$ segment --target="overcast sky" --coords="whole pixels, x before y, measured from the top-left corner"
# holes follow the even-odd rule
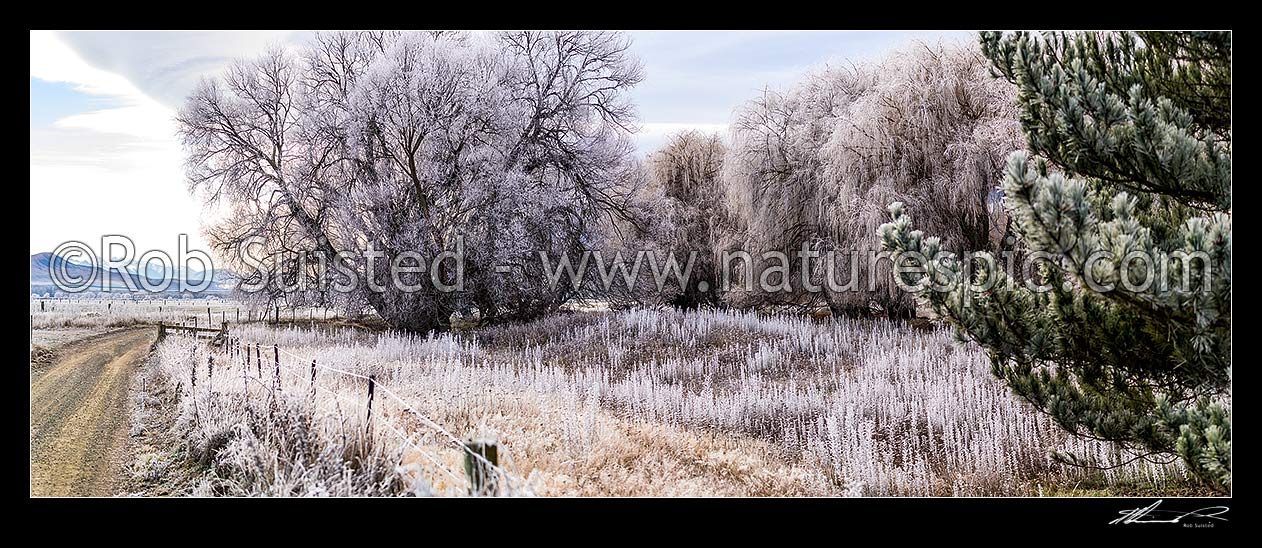
[[[189,234],[193,248],[207,249],[200,232],[201,205],[187,193],[172,117],[187,92],[201,77],[217,75],[232,58],[256,55],[270,45],[303,41],[307,32],[30,32],[31,159],[31,253],[50,251],[67,240],[81,240],[97,249],[103,234],[123,234],[135,240],[139,252],[163,248],[174,255],[178,234]],[[916,40],[967,41],[972,33],[948,32],[714,32],[651,31],[633,33],[633,50],[645,67],[645,80],[632,91],[643,126],[636,139],[642,154],[658,146],[667,134],[685,128],[724,131],[734,108],[766,87],[783,88],[816,66],[869,59]]]

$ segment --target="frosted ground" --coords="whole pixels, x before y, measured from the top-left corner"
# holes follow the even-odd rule
[[[452,439],[491,438],[500,443],[503,493],[523,495],[936,495],[940,496],[1128,493],[1177,490],[1186,483],[1178,464],[1157,464],[1120,453],[1111,445],[1071,436],[1016,398],[991,374],[985,354],[971,343],[958,343],[946,329],[922,329],[881,321],[765,316],[750,313],[637,310],[565,314],[530,323],[424,336],[334,328],[233,326],[234,344],[214,351],[215,370],[208,375],[205,344],[171,336],[159,346],[151,364],[162,380],[149,389],[175,398],[178,413],[168,432],[184,446],[174,452],[195,462],[186,490],[198,494],[347,495],[466,494],[462,452]],[[1068,467],[1049,458],[1049,451],[1068,451],[1100,468]],[[371,428],[365,423],[368,375],[378,382]],[[280,382],[277,390],[273,344],[281,350]],[[248,370],[241,345],[252,348]],[[311,360],[320,364],[312,386]]]

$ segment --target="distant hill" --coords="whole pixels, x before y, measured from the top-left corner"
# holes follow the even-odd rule
[[[47,252],[31,255],[31,292],[35,294],[62,294],[67,293],[56,286],[51,274],[64,272],[67,277],[82,279],[96,276],[95,281],[83,291],[95,292],[130,293],[128,282],[140,292],[146,291],[141,284],[141,277],[135,264],[130,265],[121,272],[116,270],[108,273],[108,285],[106,271],[98,265],[80,263]],[[227,294],[235,284],[237,275],[225,269],[216,269],[209,287],[201,291],[189,293],[208,296]],[[179,280],[184,279],[188,285],[201,284],[206,274],[198,269],[172,269],[171,282],[164,294],[179,293]],[[164,276],[164,268],[151,262],[144,275],[152,286],[160,283]]]

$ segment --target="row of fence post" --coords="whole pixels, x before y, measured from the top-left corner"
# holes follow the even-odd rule
[[[207,307],[207,326],[213,325],[213,317],[212,307]],[[278,306],[274,309],[273,321],[277,322],[281,322],[281,313]],[[235,307],[235,322],[240,323],[241,319],[240,307]],[[254,313],[253,309],[247,309],[247,321],[254,322]],[[46,305],[47,299],[40,301],[40,311],[45,312],[50,310]],[[226,310],[221,310],[221,325],[226,324]],[[314,309],[309,309],[309,322],[314,323]],[[327,308],[322,311],[322,316],[324,320],[328,320],[329,316]],[[291,322],[296,321],[296,309],[291,309]],[[266,322],[268,315],[265,310],[260,319]],[[107,312],[112,313],[112,302],[107,304]],[[159,305],[158,310],[160,316],[163,312],[163,306]],[[198,321],[197,316],[192,316],[196,327]],[[55,312],[55,306],[50,309]]]

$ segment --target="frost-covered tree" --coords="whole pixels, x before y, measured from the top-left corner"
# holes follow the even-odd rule
[[[653,275],[652,260],[668,258],[676,231],[672,213],[674,205],[641,159],[635,158],[620,167],[615,177],[622,185],[618,192],[625,197],[621,215],[605,215],[598,218],[594,228],[582,239],[583,249],[569,253],[568,260],[575,273],[585,274],[579,278],[581,288],[576,298],[606,301],[612,309],[622,309],[659,306],[673,299],[680,292],[676,284],[665,283],[660,291]]]
[[[669,248],[680,261],[687,261],[690,254],[694,254],[689,287],[681,288],[672,301],[673,306],[689,309],[705,306],[711,307],[719,305],[719,275],[715,262],[716,253],[722,240],[731,232],[731,220],[723,206],[723,196],[719,178],[726,148],[717,134],[705,134],[695,131],[686,131],[672,136],[663,147],[650,156],[649,162],[653,179],[660,186],[666,202],[664,210],[671,216],[672,230],[664,236]]]
[[[574,32],[515,32],[478,35],[451,33],[341,33],[320,35],[293,54],[277,49],[257,60],[238,62],[220,79],[204,81],[189,98],[178,116],[191,185],[214,203],[226,204],[230,215],[208,231],[212,243],[230,262],[253,236],[265,239],[253,255],[265,255],[263,274],[274,280],[314,282],[321,268],[336,269],[335,281],[357,281],[354,292],[268,290],[265,299],[338,298],[349,307],[368,306],[392,326],[421,331],[442,325],[451,313],[476,308],[485,320],[528,318],[553,309],[569,296],[570,286],[548,286],[537,252],[579,251],[598,217],[627,215],[629,199],[617,177],[632,149],[627,135],[635,114],[625,92],[641,79],[641,68],[628,53],[629,41],[619,34]],[[439,262],[439,283],[451,287],[463,281],[466,291],[435,291],[427,271],[400,275],[402,285],[430,285],[418,293],[398,288],[386,273],[393,258],[402,266],[428,266],[443,253],[464,251],[463,270],[453,261]],[[370,272],[363,251],[372,248],[384,254]],[[302,260],[302,251],[326,257],[326,265]],[[233,265],[243,272],[259,272],[255,265]]]
[[[984,33],[980,44],[1001,78],[1017,84],[1021,121],[1030,149],[1010,154],[1003,178],[1004,203],[1025,246],[1044,257],[1037,280],[1020,282],[990,256],[968,261],[944,249],[941,240],[914,229],[903,204],[890,205],[893,220],[879,229],[885,247],[900,253],[907,266],[900,279],[966,337],[989,349],[994,372],[1019,395],[1073,433],[1115,442],[1144,456],[1178,455],[1194,475],[1217,489],[1230,490],[1231,218],[1230,34],[1224,33],[1097,33],[1037,35]]]
[[[837,262],[831,270],[838,291],[828,290],[825,267],[809,274],[815,285],[825,287],[828,304],[835,310],[868,308],[872,300],[893,312],[910,313],[911,302],[890,281],[888,260],[872,265],[869,258],[878,251],[869,235],[885,220],[885,205],[897,198],[925,217],[957,249],[997,249],[1006,224],[1002,211],[989,205],[1005,154],[1021,142],[1012,84],[987,77],[988,64],[975,45],[932,45],[916,43],[873,63],[829,68],[809,75],[804,82],[784,93],[769,92],[739,109],[733,127],[733,142],[723,170],[728,206],[739,221],[747,246],[756,252],[776,249],[793,257],[804,243],[820,253],[834,251]],[[801,295],[787,294],[779,297],[801,303]],[[798,287],[802,272],[790,274]],[[869,269],[876,267],[876,279],[869,278]]]
[[[731,129],[732,142],[725,159],[721,176],[725,192],[725,205],[737,221],[734,246],[748,252],[755,263],[748,269],[737,260],[726,267],[737,290],[723,296],[729,303],[738,306],[756,306],[771,303],[809,302],[817,296],[794,293],[764,292],[755,282],[768,264],[760,259],[763,254],[777,251],[792,256],[804,241],[819,246],[821,218],[818,199],[825,160],[821,151],[851,95],[833,91],[839,71],[808,75],[807,81],[783,93],[770,90],[737,109]],[[800,270],[794,268],[785,275],[791,280],[801,279]],[[768,283],[781,283],[783,279],[768,279]],[[752,274],[755,280],[745,280],[746,274]],[[754,292],[741,290],[752,285]]]

